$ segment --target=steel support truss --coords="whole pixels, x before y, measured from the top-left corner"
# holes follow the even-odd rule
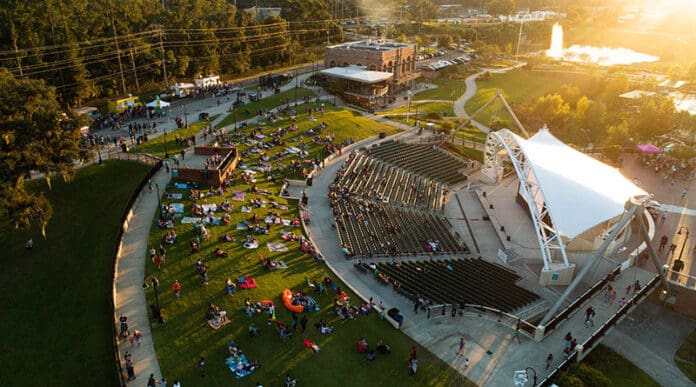
[[[567,267],[569,264],[562,238],[553,225],[553,215],[549,212],[543,192],[538,183],[535,172],[525,155],[515,135],[506,128],[498,131],[489,133],[484,150],[484,164],[481,172],[498,184],[502,178],[504,157],[506,153],[520,181],[520,191],[528,206],[541,252],[544,268],[547,272],[553,262],[553,251],[560,251],[563,266]]]

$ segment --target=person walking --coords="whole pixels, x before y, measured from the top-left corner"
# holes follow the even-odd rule
[[[300,319],[301,332],[304,333],[306,329],[306,327],[308,320],[306,315],[303,315],[301,321]]]
[[[417,355],[416,345],[415,347],[415,345],[411,347],[410,354],[410,359],[415,359]]]
[[[516,339],[521,345],[520,332],[520,327],[518,323],[515,328],[515,331],[511,341],[513,341]]]
[[[457,353],[457,355],[461,356],[464,354],[465,342],[463,337],[461,337],[460,340],[459,345],[459,349]]]
[[[659,249],[658,247],[658,252],[662,252],[666,246],[669,240],[669,238],[665,235],[663,235],[660,240]]]
[[[564,345],[565,349],[568,349],[570,346],[573,338],[570,332],[568,332],[564,337]]]
[[[123,337],[127,337],[128,335],[128,325],[127,321],[128,319],[126,315],[122,313],[120,317],[119,316],[120,326],[120,336]]]
[[[616,290],[614,290],[611,295],[610,298],[610,305],[614,305],[612,304],[616,301],[617,295],[617,294]]]
[[[551,353],[549,353],[546,359],[546,369],[549,369],[551,364],[553,361],[553,354]]]
[[[163,376],[161,381],[160,382],[160,387],[167,387],[167,382],[166,377]]]
[[[156,387],[158,383],[156,377],[155,379],[154,374],[150,374],[150,376],[147,383],[147,387]]]
[[[25,246],[26,246],[26,248],[30,253],[33,249],[33,238],[30,238],[27,242]]]
[[[205,366],[205,361],[204,357],[200,357],[200,358],[198,361],[198,367],[201,377],[204,377],[205,375],[204,364]]]
[[[173,291],[176,297],[179,298],[180,296],[181,285],[180,284],[178,280],[175,280],[172,286]]]
[[[153,192],[154,185],[151,179],[149,179],[148,182],[148,188],[150,192]]]
[[[131,346],[133,346],[137,344],[137,347],[140,347],[143,335],[139,330],[135,330],[132,337],[131,338],[130,343],[131,341]]]
[[[161,266],[163,262],[162,261],[162,256],[158,254],[155,257],[155,263],[157,267],[158,270],[161,270]]]
[[[469,359],[469,358],[465,358],[464,366],[466,370],[467,368],[468,370],[469,364],[470,366]]]
[[[411,358],[409,361],[409,375],[412,376],[416,374],[417,370],[417,359],[415,358]]]
[[[418,314],[418,309],[420,305],[420,299],[419,301],[418,297],[414,303],[414,310],[413,310],[415,314]]]
[[[590,326],[594,327],[594,323],[593,321],[595,314],[595,312],[592,306],[589,306],[586,310],[585,315],[586,313],[586,318],[584,323],[586,327]]]
[[[297,326],[298,320],[297,315],[294,311],[292,314],[292,318],[291,322],[293,331],[297,331]]]
[[[124,353],[124,358],[126,363],[126,367],[128,378],[129,381],[134,380],[136,377],[134,371],[134,367],[133,360],[132,356],[129,351],[126,351],[125,355]]]

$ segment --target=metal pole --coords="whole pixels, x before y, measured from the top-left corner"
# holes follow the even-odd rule
[[[614,227],[611,233],[604,241],[599,248],[594,254],[592,258],[588,261],[579,274],[575,276],[575,277],[560,297],[540,322],[539,325],[546,325],[560,308],[568,297],[574,290],[584,277],[596,264],[598,262],[609,246],[615,239],[628,222],[632,219],[636,211],[640,204],[628,202],[629,208],[624,213],[621,219]]]
[[[680,262],[686,245],[688,241],[689,235],[690,235],[689,232],[688,228],[685,226],[681,226],[678,232],[678,234],[681,234],[681,230],[685,228],[686,232],[685,238],[682,245],[679,256],[677,260],[678,261]]]
[[[185,118],[185,128],[188,129],[188,123],[187,114],[186,105],[184,102],[183,106]]]
[[[163,134],[164,138],[165,154],[165,158],[168,158],[169,156],[168,151],[167,136],[167,132],[165,127]]]

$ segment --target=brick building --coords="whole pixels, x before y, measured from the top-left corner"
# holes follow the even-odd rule
[[[388,72],[393,74],[390,82],[390,92],[396,93],[412,86],[413,82],[419,75],[416,71],[416,56],[417,48],[415,44],[408,43],[390,42],[375,40],[364,40],[325,47],[325,68],[344,67],[351,65],[361,66],[370,71]]]

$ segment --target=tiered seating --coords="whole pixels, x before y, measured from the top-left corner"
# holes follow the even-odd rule
[[[444,184],[413,174],[402,168],[377,160],[358,152],[344,164],[345,173],[338,181],[338,189],[344,192],[398,205],[420,206],[435,209],[441,209],[448,191]]]
[[[407,169],[434,180],[442,181],[452,185],[462,182],[466,180],[466,176],[458,172],[462,168],[466,167],[465,163],[451,156],[444,151],[431,145],[423,144],[411,144],[392,142],[383,142],[380,146],[370,148],[367,153],[373,157],[380,159],[394,165]]]
[[[513,271],[481,259],[460,259],[452,260],[409,262],[400,262],[395,265],[388,263],[377,264],[377,270],[388,278],[389,283],[397,284],[397,291],[415,301],[417,295],[427,298],[434,304],[473,304],[491,307],[510,313],[538,300],[539,296],[515,284],[519,278]]]
[[[458,241],[443,218],[432,213],[385,204],[381,202],[366,200],[356,197],[352,197],[345,199],[339,199],[334,204],[334,210],[337,215],[336,225],[342,245],[348,247],[357,256],[363,257],[388,255],[393,256],[404,254],[412,255],[430,253],[469,253],[467,247]]]

